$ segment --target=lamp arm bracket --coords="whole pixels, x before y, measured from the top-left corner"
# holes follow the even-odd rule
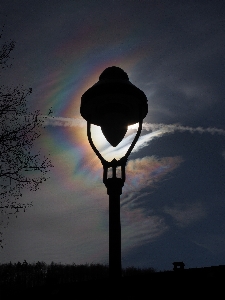
[[[128,158],[134,147],[141,133],[142,128],[142,124],[141,111],[140,113],[139,122],[139,126],[135,137],[128,150],[124,156],[119,160],[114,159],[110,162],[106,161],[102,156],[94,144],[92,139],[91,136],[91,125],[90,121],[87,121],[87,132],[88,140],[93,150],[97,156],[100,160],[103,166],[103,183],[107,185],[107,176],[108,170],[111,166],[113,169],[114,177],[116,177],[116,168],[121,165],[121,169],[122,177],[121,177],[123,184],[125,181],[125,176],[126,178],[125,172],[125,168]]]
[[[111,161],[110,162],[105,160],[100,153],[94,144],[92,139],[91,136],[91,124],[88,120],[87,125],[87,132],[88,140],[93,150],[97,156],[100,160],[104,168],[108,168],[107,169],[111,167],[123,166],[123,165],[125,166],[127,161],[128,155],[126,155],[119,160],[117,161],[115,158]]]
[[[94,144],[91,137],[91,125],[90,121],[87,121],[87,132],[88,140],[93,150],[97,156],[100,160],[103,166],[108,163],[102,156]]]
[[[123,158],[121,158],[121,160],[123,159],[127,161],[127,160],[135,145],[140,136],[142,129],[142,122],[141,115],[140,113],[139,121],[139,125],[136,135],[127,152]]]

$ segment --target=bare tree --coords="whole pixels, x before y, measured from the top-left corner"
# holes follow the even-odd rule
[[[28,203],[21,203],[22,195],[22,191],[26,188],[32,191],[39,189],[41,183],[46,181],[48,172],[52,166],[51,161],[47,158],[41,156],[41,152],[35,152],[33,145],[36,140],[41,134],[41,129],[43,126],[43,119],[39,118],[39,111],[29,112],[27,106],[27,97],[32,93],[32,89],[26,89],[22,87],[18,87],[12,88],[4,86],[0,86],[0,208],[2,220],[1,219],[0,224],[3,228],[8,225],[9,216],[16,213],[21,210],[25,210],[27,207],[32,206],[32,202]],[[7,67],[11,52],[15,46],[15,42],[11,41],[8,43],[4,43],[0,49],[0,69],[2,70]],[[3,247],[2,231],[0,228],[0,246]]]

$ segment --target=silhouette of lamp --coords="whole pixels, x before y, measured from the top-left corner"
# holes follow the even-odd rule
[[[80,112],[82,116],[87,122],[87,134],[89,142],[93,150],[100,160],[103,166],[103,182],[106,186],[109,197],[109,275],[111,280],[117,280],[121,278],[121,236],[120,213],[120,197],[125,180],[125,168],[128,157],[133,149],[141,133],[143,120],[148,112],[148,107],[146,94],[130,82],[127,73],[118,67],[113,66],[105,69],[99,77],[99,81],[86,91],[81,98],[81,103]],[[135,137],[125,155],[119,160],[114,159],[110,162],[105,160],[95,146],[91,137],[91,123],[100,126],[105,137],[110,144],[115,147],[121,142],[125,135],[129,125],[139,123],[138,129]],[[108,178],[108,169],[112,167],[112,177]],[[117,167],[121,167],[120,178],[117,177]]]

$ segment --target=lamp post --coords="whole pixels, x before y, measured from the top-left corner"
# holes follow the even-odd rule
[[[109,197],[109,276],[111,281],[118,281],[121,277],[121,236],[120,213],[120,197],[125,180],[125,168],[127,160],[139,137],[142,129],[142,123],[148,111],[148,107],[146,94],[130,82],[127,73],[118,67],[113,66],[105,69],[99,77],[99,81],[90,88],[81,96],[81,103],[80,112],[82,116],[87,122],[87,134],[89,142],[93,150],[100,160],[103,166],[103,182],[106,186]],[[139,126],[136,135],[127,152],[120,160],[113,159],[111,162],[105,160],[95,146],[91,137],[91,123],[100,126],[105,137],[114,148],[121,142],[127,131],[129,125],[135,124],[139,122]],[[117,177],[116,171],[119,166],[121,169],[121,178]],[[112,178],[108,178],[108,169],[112,167]]]

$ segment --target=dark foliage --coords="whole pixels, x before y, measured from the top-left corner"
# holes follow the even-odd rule
[[[28,203],[21,203],[22,193],[23,189],[27,188],[32,191],[39,189],[40,184],[47,179],[47,173],[52,166],[49,159],[41,156],[40,152],[35,152],[33,148],[34,143],[40,135],[44,120],[40,118],[39,111],[29,112],[27,106],[27,98],[32,93],[32,89],[28,89],[21,87],[10,87],[2,85],[0,88],[0,212],[1,216],[0,225],[1,226],[0,235],[2,237],[2,229],[8,225],[9,216],[16,213],[21,209],[23,210],[32,205],[32,202]],[[15,41],[4,42],[0,47],[0,71],[10,66],[8,63],[10,55],[15,46]],[[3,239],[0,238],[0,246],[3,247]],[[0,78],[3,75],[0,73]],[[2,35],[0,35],[1,40]]]
[[[46,288],[53,288],[66,285],[80,283],[98,281],[103,281],[107,279],[109,275],[109,270],[107,265],[95,264],[89,264],[81,265],[71,264],[73,265],[52,263],[48,265],[44,262],[40,262],[29,264],[25,261],[22,263],[16,263],[0,264],[0,290],[9,291],[17,291],[26,290],[39,287]],[[147,269],[142,269],[131,267],[122,270],[122,277],[132,277],[141,276],[154,273],[154,269],[151,268]]]
[[[15,41],[10,40],[9,42],[5,42],[1,45],[0,52],[0,69],[4,69],[8,67],[9,67],[8,60],[9,62],[10,56],[10,55],[12,51],[15,47]],[[2,38],[4,29],[4,25],[3,27],[0,35],[0,39]]]
[[[9,209],[19,210],[17,209],[27,207],[18,203],[18,199],[22,197],[22,192],[23,188],[28,188],[32,191],[37,190],[42,182],[47,179],[46,175],[52,165],[48,158],[41,158],[40,153],[32,153],[32,147],[35,141],[40,135],[40,128],[43,122],[39,117],[39,112],[28,113],[26,106],[26,98],[31,92],[31,90],[26,91],[18,88],[12,90],[1,87],[0,90],[0,152],[1,157],[0,178],[0,182],[1,190],[0,195],[1,199],[0,206],[2,213],[6,213]],[[15,200],[12,203],[12,198]]]
[[[122,270],[122,277],[120,282],[116,284],[109,281],[108,275],[109,275],[108,265],[94,264],[76,265],[60,264],[54,263],[48,264],[41,262],[30,264],[25,261],[22,263],[14,263],[0,264],[0,286],[1,296],[7,297],[16,296],[21,296],[25,299],[40,299],[40,297],[50,297],[55,296],[66,297],[71,296],[75,297],[98,296],[98,299],[117,297],[124,296],[124,299],[142,299],[151,293],[157,293],[157,297],[177,294],[180,297],[185,290],[185,296],[188,292],[193,296],[204,291],[208,293],[210,289],[214,292],[223,290],[223,285],[221,280],[224,276],[225,266],[190,269],[175,271],[156,272],[151,268],[142,269],[133,267],[130,267]]]
[[[108,277],[108,267],[103,265],[97,264],[75,265],[77,264],[68,265],[52,263],[49,265],[43,262],[38,262],[33,264],[29,264],[25,261],[22,263],[18,262],[18,263],[11,264],[13,263],[3,264],[0,265],[0,290],[8,290],[12,289],[17,290],[22,290],[30,288],[48,286],[56,286],[66,284],[95,280],[106,278]]]

